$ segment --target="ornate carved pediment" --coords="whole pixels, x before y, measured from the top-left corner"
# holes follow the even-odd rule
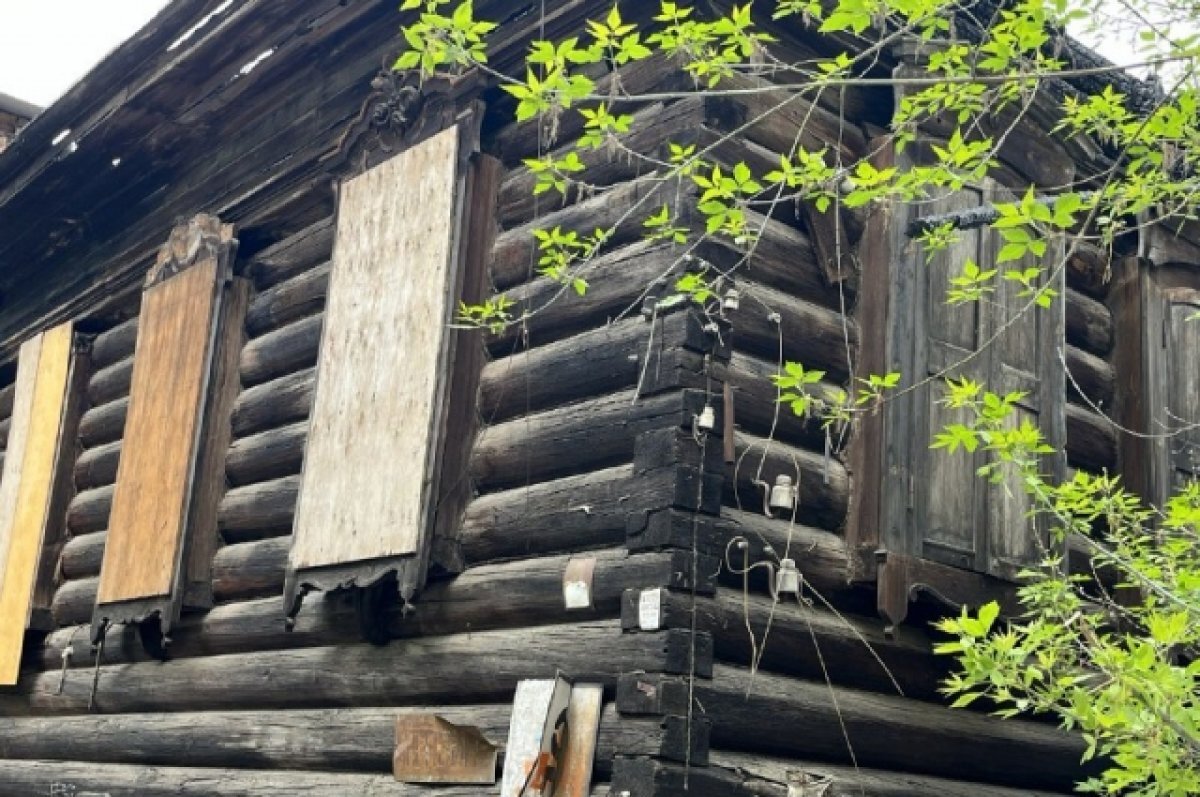
[[[419,73],[384,68],[370,81],[371,90],[358,117],[340,138],[337,147],[325,157],[339,176],[356,175],[448,127],[466,114],[476,113],[481,107],[479,97],[484,87],[482,76],[476,71],[457,76],[438,76],[421,80]],[[478,142],[464,142],[469,146]]]

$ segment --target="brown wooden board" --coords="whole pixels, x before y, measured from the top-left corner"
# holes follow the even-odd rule
[[[22,346],[19,361],[11,440],[19,440],[19,448],[11,450],[6,462],[0,501],[0,546],[4,551],[0,575],[0,685],[14,685],[17,681],[25,631],[29,626],[37,577],[48,526],[52,523],[49,511],[60,464],[62,428],[72,371],[74,347],[74,327],[69,322],[36,337]]]
[[[461,201],[459,131],[452,127],[344,184],[341,192],[333,264],[290,561],[297,582],[329,588],[313,570],[421,556],[429,535],[431,473],[440,425],[455,278],[457,223]],[[355,573],[339,569],[334,581],[366,586],[387,570]]]
[[[487,740],[478,727],[457,725],[436,714],[401,714],[395,718],[395,750],[393,756],[393,773],[397,781],[408,783],[447,784],[495,784],[499,748]]]
[[[175,272],[157,266],[143,299],[133,370],[129,409],[114,495],[98,596],[97,620],[134,620],[104,609],[105,605],[171,598],[178,588],[204,411],[212,364],[213,343],[227,267],[222,256],[205,256]]]

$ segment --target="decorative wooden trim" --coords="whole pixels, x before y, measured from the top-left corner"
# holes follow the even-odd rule
[[[927,595],[945,607],[956,610],[965,605],[976,606],[992,601],[998,601],[1005,616],[1016,616],[1021,612],[1016,585],[983,574],[954,567],[918,557],[881,551],[879,555],[877,605],[880,615],[886,619],[892,627],[902,624],[907,617],[910,604],[922,595]]]
[[[900,242],[894,217],[899,210],[894,204],[876,208],[868,218],[860,244],[860,291],[854,315],[860,334],[860,346],[855,378],[865,378],[871,374],[883,374],[888,368],[889,308],[892,275],[891,262]],[[855,488],[851,492],[845,537],[848,549],[860,555],[851,557],[854,580],[870,581],[875,579],[874,552],[881,544],[881,504],[883,500],[885,472],[884,468],[885,410],[873,410],[859,419],[847,453],[847,463]],[[867,147],[876,154],[872,164],[881,169],[894,166],[896,154],[889,137],[872,139]]]
[[[445,570],[461,569],[461,557],[446,535],[453,530],[470,494],[460,483],[469,452],[470,440],[448,440],[448,429],[458,429],[463,437],[473,438],[475,400],[484,357],[467,346],[455,369],[458,337],[439,328],[433,385],[429,419],[411,418],[406,433],[426,435],[428,440],[420,465],[425,475],[415,483],[420,491],[419,506],[411,505],[417,527],[406,532],[413,538],[402,545],[399,537],[369,549],[361,540],[339,552],[318,550],[321,545],[304,532],[312,523],[321,528],[326,521],[315,522],[308,512],[329,510],[310,494],[311,469],[322,467],[322,450],[318,435],[323,386],[333,385],[326,361],[331,342],[327,309],[302,484],[295,517],[294,542],[285,583],[284,602],[289,629],[308,592],[354,588],[363,612],[360,617],[365,638],[378,643],[386,641],[378,620],[395,596],[407,605],[425,584],[439,528],[443,534],[436,561]],[[441,110],[426,118],[423,111],[418,126],[401,134],[403,146],[453,147],[453,167],[452,195],[447,198],[451,218],[437,223],[449,225],[445,270],[447,298],[445,317],[433,320],[434,324],[448,324],[455,299],[465,293],[482,294],[491,240],[499,165],[490,159],[477,158],[482,108],[476,103],[461,112],[457,100],[440,105]],[[350,241],[336,240],[329,301],[336,302],[339,281],[338,258]],[[343,192],[339,209],[339,236],[355,222],[343,214],[347,194]],[[399,161],[374,167],[395,173],[405,163]],[[457,461],[461,472],[449,473]],[[367,179],[368,171],[354,180]]]
[[[440,570],[455,573],[464,569],[457,535],[462,516],[473,495],[473,486],[468,474],[471,451],[480,427],[478,396],[487,353],[481,332],[472,330],[457,330],[451,334],[449,361],[451,369],[444,426],[440,433],[440,464],[435,493],[432,564]],[[497,226],[495,211],[503,167],[500,161],[489,156],[477,155],[471,161],[466,182],[465,217],[462,223],[464,241],[460,247],[462,261],[458,269],[459,281],[455,294],[468,304],[481,302],[488,289],[488,272]]]

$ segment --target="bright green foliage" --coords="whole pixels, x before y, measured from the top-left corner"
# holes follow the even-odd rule
[[[452,5],[452,0],[404,0],[401,11],[422,10],[418,20],[403,29],[404,37],[410,49],[403,53],[395,63],[395,69],[418,69],[427,74],[447,68],[460,69],[486,62],[486,36],[497,26],[493,23],[475,20],[472,0],[460,1],[449,15],[443,14],[445,7]]]
[[[514,118],[541,144],[525,165],[546,205],[606,194],[610,186],[589,178],[589,165],[619,158],[636,167],[639,201],[611,228],[584,233],[559,227],[535,231],[538,277],[558,287],[549,302],[570,301],[588,292],[591,264],[620,225],[676,253],[674,294],[658,301],[660,311],[691,302],[708,317],[724,312],[722,298],[755,256],[763,217],[784,218],[801,202],[840,221],[879,214],[920,215],[927,202],[966,190],[992,195],[998,182],[1015,191],[996,203],[992,233],[1002,244],[990,262],[951,262],[945,300],[965,312],[1003,312],[1008,325],[1055,306],[1057,276],[1080,241],[1106,248],[1148,216],[1171,221],[1193,219],[1200,182],[1200,13],[1195,4],[1151,0],[1010,0],[970,24],[983,26],[981,42],[959,37],[967,3],[941,0],[762,0],[713,8],[713,4],[615,2],[559,40],[534,40],[515,74],[497,74],[487,62],[487,38],[496,25],[477,19],[470,0],[403,0],[405,50],[396,66],[429,75],[484,70],[515,100]],[[1034,421],[1017,409],[1024,398],[966,378],[947,382],[944,403],[962,420],[935,431],[930,444],[950,457],[970,453],[994,489],[1025,490],[1035,510],[1029,529],[1052,527],[1041,566],[1030,571],[1022,593],[1026,615],[1002,619],[996,606],[977,607],[941,624],[948,637],[940,650],[957,657],[962,669],[946,684],[957,705],[983,704],[1005,715],[1040,712],[1084,733],[1104,772],[1084,790],[1151,797],[1199,793],[1200,565],[1200,488],[1192,484],[1160,510],[1146,509],[1109,476],[1078,475],[1063,485],[1050,484],[1039,468],[1049,448]],[[636,107],[697,93],[721,98],[736,75],[738,97],[762,80],[763,102],[802,120],[816,104],[842,113],[843,89],[861,84],[880,90],[881,59],[901,44],[923,50],[893,77],[895,102],[889,138],[881,149],[850,157],[839,139],[799,128],[789,150],[749,159],[731,138],[744,130],[701,143],[687,131],[651,152],[635,151]],[[1066,25],[1090,21],[1101,28],[1138,26],[1144,56],[1160,70],[1166,92],[1139,104],[1110,86],[1090,92],[1063,91],[1057,81],[1068,70],[1057,35]],[[784,408],[823,423],[830,450],[857,419],[921,384],[916,375],[870,374],[830,387],[824,372],[781,361],[774,382]],[[1082,156],[1073,182],[1063,185],[1013,185],[1010,166],[999,168],[1018,125],[1037,125]],[[652,58],[690,75],[692,91],[642,98],[629,95],[616,68]],[[458,322],[496,332],[537,315],[541,306],[514,312],[514,301],[500,295],[459,308]],[[788,63],[772,48],[765,22],[828,35],[820,56]],[[1109,583],[1066,573],[1060,553],[1068,536],[1090,548]],[[944,253],[965,233],[949,223],[921,228],[911,244],[929,259]],[[743,254],[739,263],[697,267],[696,248],[715,239]],[[1024,307],[995,299],[1015,293]]]

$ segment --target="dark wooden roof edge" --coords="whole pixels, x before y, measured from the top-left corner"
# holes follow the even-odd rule
[[[41,107],[19,99],[10,95],[0,92],[0,113],[5,113],[26,120],[30,120],[39,115],[42,111]]]
[[[151,65],[169,55],[168,48],[185,33],[223,4],[223,0],[171,0],[162,10],[135,34],[112,51],[60,98],[36,116],[24,130],[21,137],[0,155],[0,186],[7,184],[17,175],[42,157],[63,130],[74,130],[99,108],[110,102]]]

